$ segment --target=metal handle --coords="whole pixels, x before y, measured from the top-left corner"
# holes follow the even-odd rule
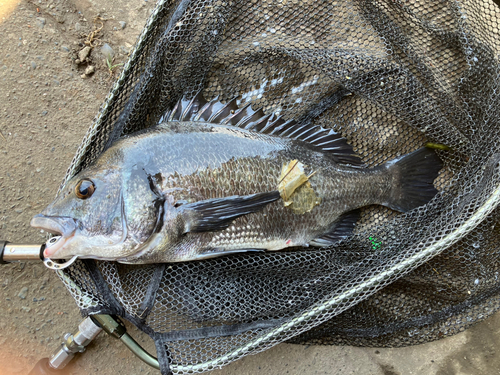
[[[81,322],[77,330],[72,334],[67,332],[64,336],[64,340],[61,344],[60,348],[55,351],[51,356],[48,364],[50,368],[59,370],[64,368],[69,363],[76,353],[80,353],[85,351],[85,347],[103,330],[99,326],[94,323],[93,320],[87,317],[86,319]]]
[[[68,267],[75,262],[78,256],[74,256],[69,260],[63,263],[57,263],[50,259],[43,256],[43,253],[46,247],[54,244],[60,237],[56,236],[51,238],[46,244],[13,244],[6,241],[0,241],[0,264],[4,264],[16,261],[35,261],[42,260],[47,268],[54,270],[60,270]]]
[[[6,241],[0,241],[0,264],[4,264],[9,262],[20,261],[27,261],[36,260],[38,261],[43,259],[43,251],[45,248],[45,244],[18,244],[10,243]]]

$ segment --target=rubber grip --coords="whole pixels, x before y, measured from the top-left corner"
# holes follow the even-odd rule
[[[6,264],[9,262],[5,262],[3,259],[4,252],[6,245],[10,242],[6,241],[1,241],[0,239],[0,264]]]

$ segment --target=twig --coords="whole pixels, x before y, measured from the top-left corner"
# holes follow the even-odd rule
[[[94,26],[94,30],[92,30],[87,36],[87,40],[83,43],[86,45],[92,47],[96,47],[97,43],[96,45],[92,44],[95,40],[101,42],[101,40],[97,37],[99,33],[100,33],[104,26],[103,20],[104,22],[108,19],[104,19],[99,16],[96,16],[93,20]],[[99,21],[101,25],[99,28],[95,28],[95,23],[96,25],[97,21]]]

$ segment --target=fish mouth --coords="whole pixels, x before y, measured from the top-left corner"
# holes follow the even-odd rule
[[[44,257],[51,257],[73,237],[77,228],[77,224],[75,219],[69,217],[51,216],[46,216],[42,214],[34,216],[30,223],[31,226],[37,228],[42,229],[52,234],[61,236],[61,239],[51,246],[44,249]]]

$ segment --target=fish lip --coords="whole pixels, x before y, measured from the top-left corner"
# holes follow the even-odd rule
[[[39,214],[31,219],[30,225],[34,227],[42,229],[52,234],[59,235],[62,237],[55,245],[46,247],[44,251],[44,256],[46,258],[55,256],[60,249],[73,238],[78,226],[76,220],[70,217],[54,216],[48,216],[41,214]]]
[[[42,214],[38,214],[31,219],[30,225],[33,227],[42,229],[48,232],[53,234],[60,235],[66,238],[73,236],[77,228],[76,220],[70,217],[56,216],[47,216]]]

